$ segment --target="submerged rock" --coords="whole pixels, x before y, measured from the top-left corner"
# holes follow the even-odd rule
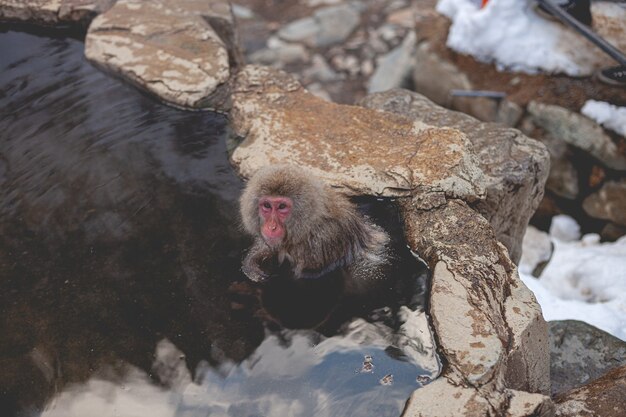
[[[85,24],[91,21],[96,15],[109,9],[115,2],[115,0],[0,0],[0,20],[23,21],[33,23],[41,23],[51,25],[56,24],[79,23]]]
[[[366,107],[378,109],[401,115],[432,126],[456,128],[463,132],[472,144],[481,169],[485,174],[486,198],[477,202],[475,206],[478,210],[490,223],[496,232],[498,238],[509,250],[511,258],[517,263],[521,254],[521,244],[529,220],[541,200],[549,166],[549,156],[545,148],[539,143],[525,136],[517,130],[479,121],[470,116],[442,108],[419,94],[405,90],[393,90],[368,96],[360,104]]]
[[[232,69],[237,66],[238,58],[234,22],[229,3],[221,0],[206,1],[196,0],[158,0],[147,2],[136,0],[119,0],[110,10],[94,19],[89,29],[85,43],[85,54],[90,61],[118,75],[172,105],[188,108],[224,110],[229,107],[229,83]]]

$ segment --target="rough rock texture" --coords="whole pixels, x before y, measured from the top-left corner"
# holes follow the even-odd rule
[[[553,395],[560,394],[599,378],[609,370],[621,366],[626,366],[626,342],[583,322],[573,320],[549,322],[550,349],[551,363],[551,389]]]
[[[0,0],[0,20],[21,21],[35,22],[50,25],[58,24],[77,23],[86,24],[92,20],[96,15],[109,9],[116,0]]]
[[[609,220],[623,226],[626,226],[626,179],[619,182],[613,181],[605,183],[599,191],[588,196],[583,202],[583,208],[592,217]]]
[[[233,152],[232,161],[243,177],[250,177],[259,167],[278,162],[285,162],[307,167],[311,172],[348,194],[396,197],[420,193],[422,206],[429,207],[447,197],[476,201],[484,196],[485,178],[466,136],[456,129],[437,127],[396,115],[366,108],[329,103],[307,92],[289,74],[265,67],[247,66],[237,75],[233,96],[232,123],[235,133],[246,140]]]
[[[584,386],[563,394],[556,397],[556,416],[563,417],[622,417],[626,408],[626,365],[609,372],[604,376]]]
[[[517,130],[498,125],[483,123],[470,116],[442,108],[419,94],[404,90],[393,90],[368,96],[360,104],[366,107],[378,109],[409,117],[414,120],[434,126],[455,128],[461,130],[472,143],[480,165],[486,177],[486,199],[476,202],[475,207],[490,223],[496,232],[498,238],[509,250],[511,258],[517,263],[521,254],[521,244],[529,220],[543,197],[543,188],[548,174],[549,156],[544,146],[522,134]]]
[[[618,170],[626,170],[626,157],[620,153],[616,145],[598,124],[590,119],[559,106],[543,104],[533,101],[526,107],[533,122],[553,136],[587,152],[609,167]]]
[[[496,241],[493,231],[486,220],[462,201],[452,200],[437,208],[423,210],[406,198],[400,204],[403,213],[405,232],[410,247],[424,258],[433,272],[431,285],[430,314],[443,353],[448,363],[446,370],[439,383],[449,386],[443,391],[461,392],[455,400],[432,404],[432,408],[423,408],[423,401],[432,394],[423,389],[416,391],[409,402],[405,416],[506,415],[516,415],[510,410],[506,388],[546,394],[549,390],[549,367],[547,327],[532,293],[521,283],[514,265],[508,258],[506,249]],[[528,406],[535,409],[548,400],[544,395],[532,395],[520,392]]]
[[[223,0],[204,1],[200,0],[156,0],[148,2],[137,0],[119,0],[110,10],[94,19],[89,29],[85,43],[85,51],[87,58],[96,64],[119,75],[170,104],[186,108],[223,110],[229,108],[229,78],[238,61],[234,23],[229,3]]]

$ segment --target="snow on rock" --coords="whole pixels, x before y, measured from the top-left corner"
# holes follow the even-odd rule
[[[606,128],[612,130],[625,137],[626,137],[626,107],[619,107],[606,102],[591,100],[587,100],[581,109],[582,114],[592,119]]]
[[[495,61],[500,68],[533,73],[542,70],[553,73],[562,72],[572,76],[590,75],[597,68],[606,64],[607,60],[599,50],[575,32],[558,23],[547,20],[538,16],[533,9],[532,2],[516,0],[506,0],[490,1],[484,8],[480,9],[480,1],[472,0],[438,0],[437,11],[447,16],[453,21],[448,36],[447,45],[458,52],[469,54],[482,61],[489,62]]]
[[[549,247],[541,245],[546,253],[523,257],[519,265],[520,276],[524,282],[535,294],[547,321],[572,319],[586,322],[612,334],[626,341],[626,236],[613,243],[599,243],[599,235],[591,234],[583,236],[581,240],[564,241],[557,236],[565,230],[572,233],[564,235],[569,238],[580,229],[573,219],[564,220],[561,215],[551,227],[551,238],[553,251],[550,258]],[[536,267],[536,259],[549,259],[538,280],[528,273]],[[524,247],[532,247],[538,235],[532,231],[525,236]],[[552,231],[558,231],[556,236]]]

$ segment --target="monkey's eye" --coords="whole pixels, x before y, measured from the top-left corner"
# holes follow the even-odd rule
[[[285,203],[280,203],[278,207],[279,210],[283,210],[287,207]]]
[[[263,208],[267,209],[271,209],[271,205],[270,203],[266,201],[267,202],[265,202],[262,204]]]

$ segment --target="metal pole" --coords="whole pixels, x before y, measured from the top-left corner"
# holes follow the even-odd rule
[[[623,53],[608,42],[596,34],[565,11],[552,0],[537,0],[537,2],[565,24],[571,27],[597,46],[614,59],[621,65],[626,66],[626,57]]]

